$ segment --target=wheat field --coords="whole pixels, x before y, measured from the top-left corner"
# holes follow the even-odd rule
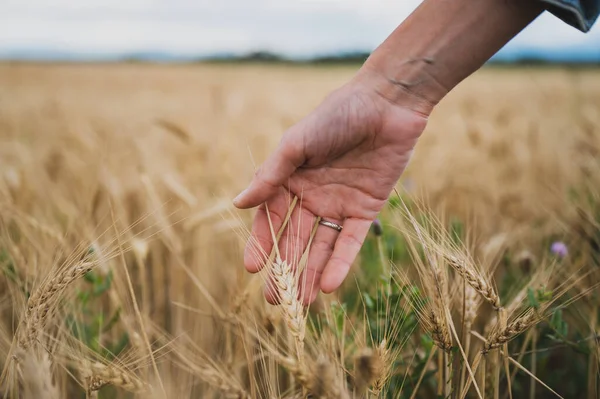
[[[278,143],[280,135],[356,72],[356,66],[83,64],[79,65],[0,63],[0,367],[0,395],[7,398],[119,397],[194,398],[378,398],[486,397],[491,398],[598,397],[598,275],[599,251],[600,69],[484,68],[461,84],[436,109],[393,198],[381,216],[382,231],[375,227],[343,288],[337,294],[321,295],[309,310],[299,305],[292,289],[299,273],[279,259],[266,260],[266,272],[251,276],[243,268],[242,257],[253,213],[234,210],[230,201],[251,179],[255,169]],[[261,285],[268,272],[276,276],[288,301],[280,307],[265,304]]]

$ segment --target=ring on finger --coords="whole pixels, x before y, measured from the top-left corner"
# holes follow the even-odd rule
[[[340,225],[333,222],[328,221],[323,219],[320,219],[319,222],[320,225],[326,226],[338,231],[339,232],[341,232],[343,228],[344,227]]]

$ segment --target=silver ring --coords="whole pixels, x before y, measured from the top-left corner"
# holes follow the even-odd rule
[[[319,224],[325,226],[329,227],[338,231],[339,232],[341,232],[343,228],[343,226],[337,224],[332,222],[321,219],[320,221],[319,219]]]

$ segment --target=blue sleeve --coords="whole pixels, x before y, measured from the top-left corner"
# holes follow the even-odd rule
[[[541,0],[546,6],[547,10],[568,24],[584,32],[588,32],[596,20],[600,12],[600,0]]]

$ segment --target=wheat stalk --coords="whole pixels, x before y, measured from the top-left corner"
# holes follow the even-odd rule
[[[448,275],[443,260],[436,251],[432,251],[432,247],[428,244],[431,240],[405,206],[405,212],[415,232],[417,241],[421,244],[425,257],[425,261],[421,257],[420,253],[415,244],[415,237],[406,233],[408,247],[425,291],[430,300],[426,303],[419,301],[413,305],[419,320],[424,329],[429,332],[435,344],[445,352],[451,351],[453,343],[448,324],[446,312],[448,294],[447,290],[448,284]],[[413,284],[403,271],[400,275],[405,285]]]
[[[472,286],[466,284],[464,291],[464,331],[462,334],[464,342],[464,350],[466,355],[469,356],[471,345],[471,331],[474,320],[477,316],[477,312],[482,302],[482,298]],[[462,387],[466,376],[466,368],[463,367],[460,374],[459,386]]]
[[[414,310],[418,320],[424,330],[428,332],[435,344],[444,351],[450,351],[453,347],[453,343],[448,326],[445,309],[445,301],[442,293],[444,285],[442,275],[439,271],[434,277],[434,272],[429,268],[419,262],[418,258],[414,257],[421,280],[422,285],[430,300],[426,301],[417,297],[410,298],[411,305]],[[409,286],[413,284],[404,271],[398,269],[397,273],[402,284]]]
[[[500,299],[495,290],[472,264],[456,256],[448,254],[444,254],[444,258],[453,269],[476,291],[496,310],[500,310],[501,306]]]

